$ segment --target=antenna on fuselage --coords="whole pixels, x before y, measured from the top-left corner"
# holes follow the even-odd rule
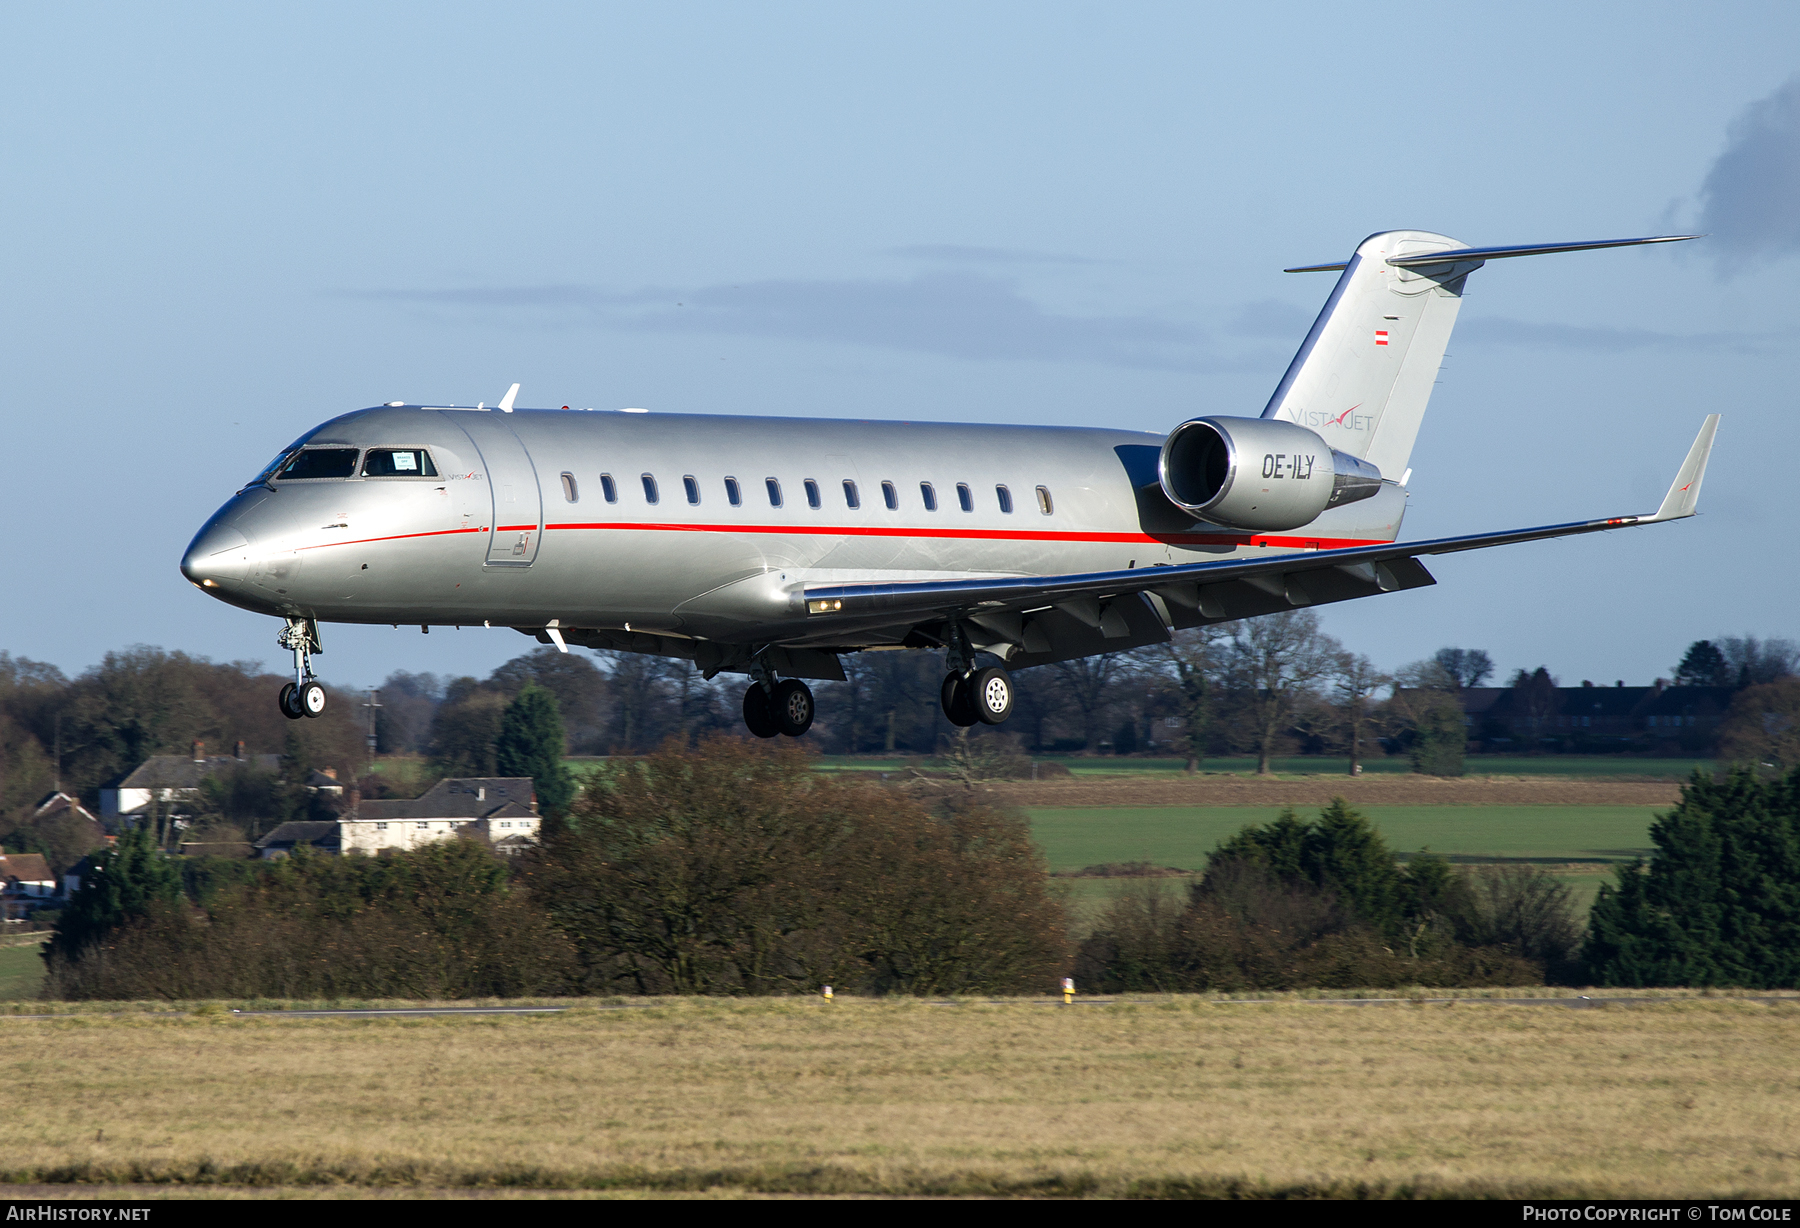
[[[497,406],[502,412],[509,413],[513,412],[514,401],[520,389],[520,384],[514,382]]]

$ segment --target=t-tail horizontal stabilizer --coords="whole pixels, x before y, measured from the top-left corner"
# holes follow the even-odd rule
[[[1595,241],[1479,247],[1453,247],[1437,251],[1387,257],[1386,263],[1394,267],[1417,268],[1543,254],[1549,254],[1681,241],[1704,237],[1699,235],[1669,235]],[[1348,261],[1293,267],[1282,270],[1288,273],[1342,271],[1347,267]]]

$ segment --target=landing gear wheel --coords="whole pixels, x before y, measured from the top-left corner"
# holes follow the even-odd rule
[[[297,705],[301,710],[303,715],[309,718],[316,718],[322,714],[326,706],[326,692],[318,682],[308,682],[299,688],[296,697]]]
[[[780,732],[786,736],[797,737],[804,735],[813,723],[815,710],[814,699],[809,687],[799,679],[787,679],[778,683],[774,691],[771,702]]]
[[[289,719],[294,720],[300,719],[304,714],[300,709],[296,697],[297,686],[291,682],[283,685],[279,693],[278,704],[283,715]]]
[[[951,673],[946,676],[941,689],[941,704],[946,717],[952,724],[961,727],[968,727],[977,723],[980,718],[969,685],[969,680],[961,674]]]
[[[752,683],[744,696],[742,709],[744,722],[751,733],[759,738],[773,738],[781,732],[769,694],[760,683]]]
[[[1006,671],[998,667],[989,667],[975,672],[966,685],[979,720],[989,725],[1000,725],[1011,716],[1014,704],[1014,688]]]

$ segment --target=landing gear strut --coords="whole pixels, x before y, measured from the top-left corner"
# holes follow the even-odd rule
[[[951,619],[947,628],[946,676],[941,689],[941,703],[947,720],[960,727],[969,727],[978,722],[995,725],[1001,724],[1011,716],[1014,704],[1014,688],[1007,671],[998,667],[976,667],[975,654],[959,621]]]
[[[290,617],[277,642],[281,647],[291,649],[294,655],[295,681],[282,686],[277,702],[283,714],[290,719],[315,718],[322,714],[326,705],[326,692],[314,676],[311,665],[311,654],[322,651],[316,620]]]

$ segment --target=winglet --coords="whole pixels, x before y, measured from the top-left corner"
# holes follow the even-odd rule
[[[514,382],[498,404],[498,408],[503,412],[509,413],[513,412],[514,401],[520,389],[520,384]]]
[[[1639,522],[1644,524],[1694,516],[1703,478],[1721,415],[1715,413],[1707,416],[1697,437],[1656,514]]]

